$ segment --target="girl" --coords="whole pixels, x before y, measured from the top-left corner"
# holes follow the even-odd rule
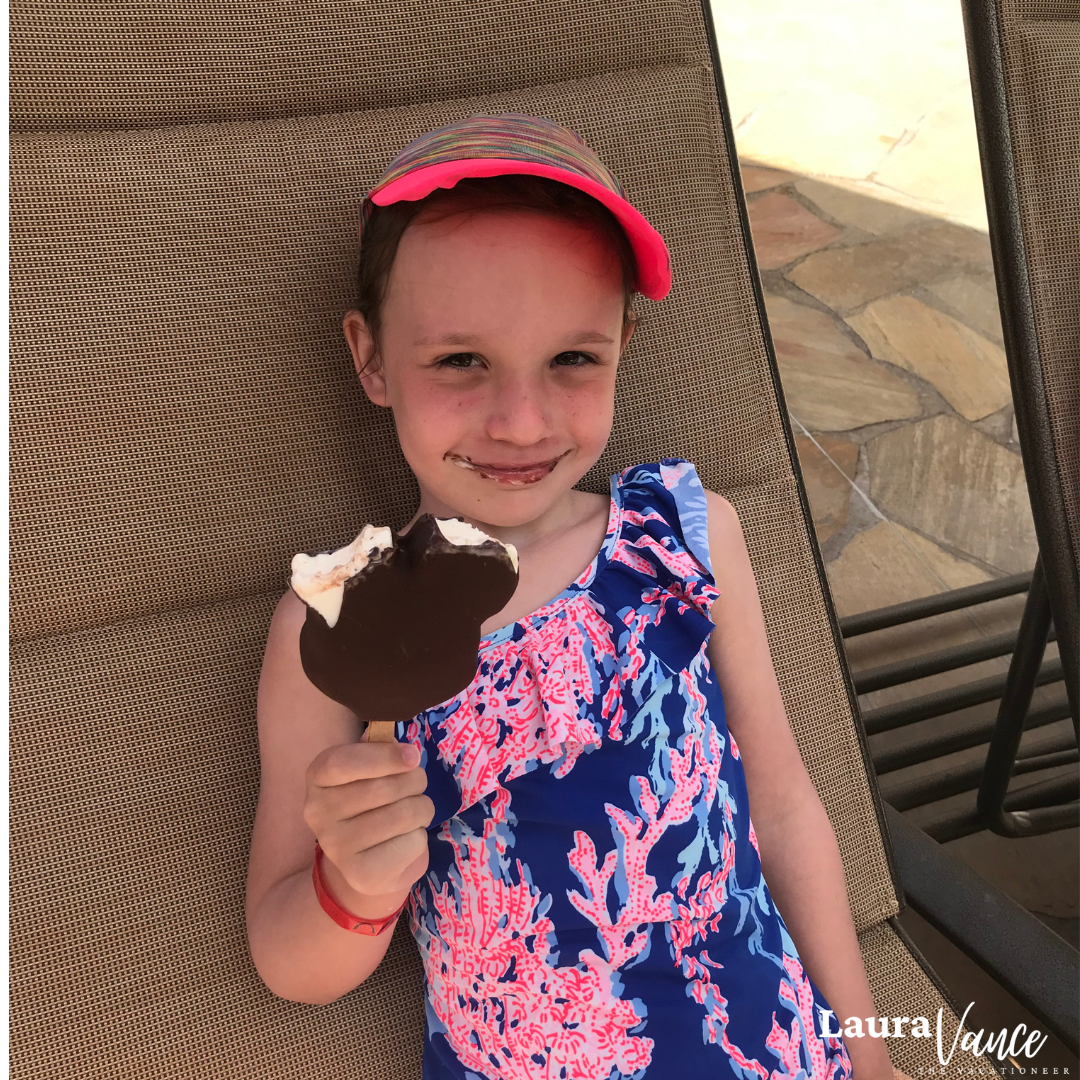
[[[673,458],[628,468],[611,478],[609,498],[574,488],[603,451],[612,427],[616,366],[634,331],[633,292],[661,300],[671,285],[667,249],[598,158],[575,134],[545,119],[512,114],[474,117],[427,134],[404,148],[362,207],[359,306],[342,323],[364,391],[375,404],[392,409],[402,450],[420,485],[418,515],[459,516],[518,548],[520,584],[508,605],[483,625],[476,677],[461,694],[399,726],[399,743],[368,743],[355,716],[317,691],[302,674],[297,639],[307,609],[290,590],[271,620],[257,712],[263,775],[249,866],[247,913],[251,955],[267,987],[285,999],[329,1004],[361,983],[380,963],[405,903],[424,965],[427,1003],[423,1077],[491,1080],[710,1077],[893,1080],[885,1042],[840,1038],[846,1017],[876,1015],[849,912],[838,845],[791,736],[772,666],[758,595],[736,511],[722,496],[703,489],[691,462]]]

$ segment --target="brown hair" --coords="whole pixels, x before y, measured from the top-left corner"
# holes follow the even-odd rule
[[[631,309],[637,268],[632,248],[626,234],[610,210],[593,197],[578,189],[546,177],[511,174],[500,176],[462,179],[451,189],[437,189],[424,199],[397,202],[384,206],[375,206],[364,228],[357,275],[357,309],[363,316],[378,348],[380,341],[381,311],[391,270],[401,239],[409,225],[423,212],[426,219],[439,220],[458,213],[478,213],[496,210],[533,210],[585,227],[590,227],[603,238],[614,251],[621,268],[624,294],[623,325],[638,321]],[[428,213],[433,207],[438,211],[433,216]]]

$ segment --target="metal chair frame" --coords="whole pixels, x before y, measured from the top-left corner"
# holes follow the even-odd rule
[[[1010,778],[1080,761],[1075,733],[1078,715],[1066,692],[1049,705],[1029,709],[1035,686],[1066,682],[1061,658],[1043,659],[1047,641],[1057,641],[1040,557],[1031,571],[839,619],[842,637],[848,638],[1027,591],[1028,597],[1019,630],[854,673],[855,693],[864,694],[1011,653],[1012,658],[1007,675],[986,678],[861,712],[867,735],[878,734],[994,700],[1000,701],[996,721],[981,720],[911,739],[902,746],[871,753],[877,776],[986,743],[986,762],[967,764],[913,779],[891,792],[888,803],[901,812],[969,791],[978,791],[976,806],[938,819],[925,831],[940,843],[986,829],[1008,836],[1024,836],[1078,826],[1080,819],[1080,775],[1056,777],[1008,793]],[[1022,734],[1072,716],[1075,737],[1052,736],[1020,752]]]

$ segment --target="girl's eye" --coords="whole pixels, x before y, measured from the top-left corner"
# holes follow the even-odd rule
[[[591,356],[582,352],[564,352],[555,358],[555,363],[559,366],[580,367],[597,362]],[[580,362],[566,363],[559,363],[565,357],[581,361]]]
[[[581,367],[596,363],[593,357],[586,353],[575,351],[568,351],[559,354],[553,361],[556,366],[575,367]],[[441,358],[436,365],[441,368],[451,368],[459,370],[467,370],[473,366],[472,361],[477,359],[476,354],[468,353],[460,353]]]
[[[466,369],[471,366],[471,361],[476,359],[475,354],[467,353],[459,353],[439,359],[437,367],[448,367],[458,369]],[[464,360],[464,363],[459,362]]]

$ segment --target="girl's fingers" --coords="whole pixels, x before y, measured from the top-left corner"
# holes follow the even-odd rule
[[[315,794],[323,813],[334,820],[347,821],[366,812],[425,792],[428,781],[426,771],[416,768],[403,773],[357,781],[326,789],[317,790]]]
[[[369,811],[354,820],[353,834],[361,836],[364,851],[396,836],[418,829],[425,830],[433,819],[435,807],[430,797],[424,794],[417,794]],[[352,826],[353,822],[345,822],[346,827]]]
[[[410,743],[383,743],[357,742],[331,746],[322,751],[308,766],[307,777],[308,783],[319,787],[332,787],[363,779],[368,779],[400,773],[418,767],[420,752]]]
[[[368,811],[354,818],[329,822],[318,838],[323,849],[344,873],[343,859],[372,849],[395,837],[418,830],[425,831],[434,816],[434,804],[427,795],[419,794],[395,801]]]
[[[349,886],[359,893],[378,895],[404,888],[409,888],[427,869],[428,852],[426,828],[417,828],[407,833],[395,836],[363,851],[335,862]]]

